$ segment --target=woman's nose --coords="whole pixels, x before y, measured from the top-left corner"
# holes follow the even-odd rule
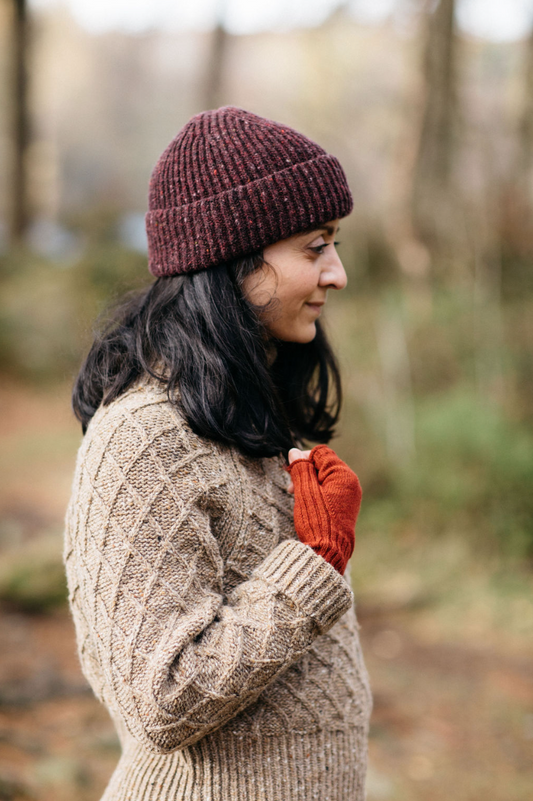
[[[341,260],[337,252],[333,250],[332,254],[325,265],[320,277],[319,285],[337,289],[343,289],[347,283],[347,276]]]

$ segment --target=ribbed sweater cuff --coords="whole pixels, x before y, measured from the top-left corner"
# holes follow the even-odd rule
[[[335,568],[314,552],[311,547],[301,542],[293,540],[285,540],[276,547],[254,572],[254,576],[273,584],[309,616],[313,618],[322,632],[326,631],[353,605],[353,594],[348,584]]]

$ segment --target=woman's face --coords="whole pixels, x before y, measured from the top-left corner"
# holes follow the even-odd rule
[[[261,318],[268,332],[274,337],[282,341],[304,343],[312,341],[316,334],[316,322],[326,301],[328,289],[343,289],[347,282],[346,274],[336,250],[335,238],[340,221],[335,220],[309,232],[298,234],[269,246],[264,249],[265,267],[247,276],[244,282],[244,290],[247,297],[254,305],[264,306],[273,300],[272,306],[261,314]]]

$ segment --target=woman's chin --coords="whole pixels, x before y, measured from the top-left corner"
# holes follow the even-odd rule
[[[268,334],[273,340],[303,344],[311,342],[316,336],[316,322],[314,321],[311,323],[290,327],[272,326],[267,328]]]
[[[306,344],[314,340],[316,336],[316,326],[314,322],[310,326],[306,326],[300,330],[296,331],[288,338],[284,341],[289,341],[300,344]]]

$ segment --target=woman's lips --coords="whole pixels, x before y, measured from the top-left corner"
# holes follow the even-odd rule
[[[320,302],[314,303],[309,303],[309,301],[306,305],[312,310],[316,312],[319,315],[321,313],[322,307],[325,304]]]

